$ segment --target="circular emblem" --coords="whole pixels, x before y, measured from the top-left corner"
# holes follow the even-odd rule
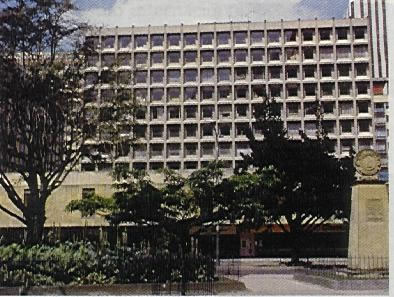
[[[358,173],[363,176],[371,176],[375,175],[379,172],[381,167],[381,163],[379,155],[373,150],[369,149],[365,149],[360,151],[355,155],[354,165]]]

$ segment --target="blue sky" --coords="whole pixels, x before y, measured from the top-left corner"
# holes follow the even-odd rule
[[[246,21],[279,20],[282,18],[286,20],[301,18],[304,19],[312,19],[316,17],[320,19],[325,19],[334,17],[341,18],[345,15],[348,2],[348,0],[74,0],[77,5],[81,10],[80,14],[82,19],[94,25],[110,26],[153,25],[160,25],[164,24],[175,25],[182,23],[187,24],[194,24],[198,22],[209,22]]]

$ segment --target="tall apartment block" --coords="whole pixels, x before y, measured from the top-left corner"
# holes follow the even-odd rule
[[[298,138],[300,129],[313,138],[316,131],[315,115],[317,98],[322,102],[324,113],[324,124],[332,144],[331,149],[339,156],[347,155],[352,146],[356,151],[366,148],[380,148],[380,132],[378,124],[382,110],[375,97],[374,72],[371,38],[371,25],[368,19],[349,18],[325,20],[230,23],[218,23],[172,26],[156,26],[121,28],[98,28],[88,34],[87,38],[96,46],[98,54],[89,58],[89,66],[86,70],[86,90],[91,93],[93,107],[109,101],[120,89],[129,89],[144,108],[136,115],[136,128],[125,127],[125,133],[136,136],[138,143],[117,160],[133,168],[144,168],[150,170],[167,167],[185,172],[203,167],[208,162],[217,158],[224,161],[228,168],[233,168],[242,159],[241,154],[250,152],[244,130],[251,125],[258,139],[262,132],[255,128],[253,114],[255,106],[261,103],[265,93],[282,103],[282,115],[290,137]],[[116,60],[118,84],[114,85],[103,79]],[[81,165],[82,171],[100,170],[86,159]],[[92,139],[90,146],[100,145],[100,134],[96,140]]]
[[[372,49],[371,58],[371,62],[373,85],[373,100],[375,107],[375,123],[374,132],[377,139],[375,149],[381,156],[387,167],[387,157],[389,137],[388,138],[389,126],[389,95],[388,91],[389,75],[389,66],[387,32],[386,7],[386,0],[350,0],[349,4],[347,17],[354,18],[364,18],[368,19],[369,26],[371,29],[371,33],[369,37]],[[387,168],[384,167],[381,178],[387,180],[388,176]]]

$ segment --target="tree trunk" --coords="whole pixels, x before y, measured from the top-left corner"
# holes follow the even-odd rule
[[[37,244],[42,242],[44,233],[44,225],[46,220],[45,211],[45,203],[40,202],[44,199],[32,199],[29,204],[27,210],[25,214],[26,220],[27,233],[25,239],[26,244],[31,245]]]

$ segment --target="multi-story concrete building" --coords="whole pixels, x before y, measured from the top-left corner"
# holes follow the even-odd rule
[[[375,121],[374,132],[376,137],[375,150],[380,153],[384,164],[381,174],[381,179],[388,180],[387,162],[389,137],[389,98],[389,61],[387,33],[386,6],[386,0],[350,0],[347,15],[347,17],[354,18],[367,18],[371,29],[371,33],[369,37],[372,50],[371,57],[371,66],[372,72],[375,114]]]
[[[373,133],[380,107],[372,104],[375,100],[373,72],[370,22],[366,19],[347,18],[343,19],[247,23],[219,23],[172,26],[156,26],[121,28],[103,28],[90,32],[87,37],[97,46],[98,54],[91,58],[86,78],[88,89],[96,86],[95,81],[107,71],[106,67],[117,61],[117,72],[122,81],[122,87],[130,88],[145,111],[136,116],[137,124],[132,132],[130,127],[125,129],[126,133],[134,133],[139,142],[130,152],[119,160],[135,168],[156,169],[166,167],[187,171],[200,168],[209,161],[218,158],[226,162],[228,168],[232,168],[242,159],[241,154],[249,151],[245,128],[252,126],[257,137],[261,137],[261,132],[254,129],[253,108],[262,102],[264,94],[277,99],[283,105],[282,114],[290,137],[299,137],[299,130],[303,129],[307,135],[313,137],[316,131],[315,114],[317,97],[322,103],[324,111],[324,124],[332,143],[332,150],[339,156],[346,155],[352,146],[357,150],[376,147],[380,137]],[[94,105],[109,99],[116,91],[111,84],[103,84],[92,90]],[[84,163],[81,170],[98,170],[88,163]]]

